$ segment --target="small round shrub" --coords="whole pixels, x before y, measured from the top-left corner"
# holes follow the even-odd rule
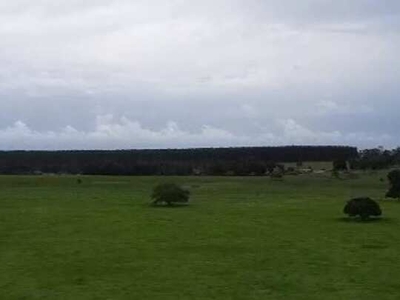
[[[340,174],[338,170],[337,169],[333,169],[332,172],[332,177],[338,179],[340,179]]]
[[[334,160],[332,164],[333,166],[333,170],[335,170],[342,171],[347,170],[347,162],[344,160],[335,160],[335,162]]]
[[[390,183],[390,188],[386,195],[387,198],[395,198],[400,199],[400,170],[396,169],[397,170],[392,170],[392,171],[388,173],[388,179]]]
[[[354,217],[358,216],[363,220],[367,220],[372,216],[377,217],[381,215],[382,213],[381,209],[378,203],[371,199],[367,197],[359,197],[361,198],[356,198],[349,200],[344,208],[344,213],[348,215],[350,216],[348,217]]]
[[[276,180],[282,180],[285,172],[285,168],[284,165],[277,164],[270,174],[271,179]]]
[[[173,183],[165,183],[156,186],[153,191],[151,198],[153,199],[153,204],[156,205],[161,204],[165,204],[171,206],[176,203],[187,203],[189,200],[190,192],[182,188],[178,185]]]

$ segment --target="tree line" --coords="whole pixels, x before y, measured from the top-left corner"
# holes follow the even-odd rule
[[[141,150],[120,150],[106,151],[100,150],[78,151],[0,151],[0,174],[40,174],[44,173],[65,174],[110,175],[262,175],[273,171],[278,163],[288,162],[350,160],[355,161],[359,156],[357,148],[344,146],[287,146],[283,147],[255,147],[221,148],[171,149]]]
[[[357,158],[350,160],[350,165],[352,169],[371,170],[387,169],[393,166],[400,166],[400,147],[391,150],[385,149],[382,147],[377,147],[379,148],[367,149],[359,151]]]

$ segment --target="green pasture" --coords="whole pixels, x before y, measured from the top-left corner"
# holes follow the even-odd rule
[[[332,179],[330,174],[287,176],[281,181],[263,177],[81,177],[83,183],[78,185],[76,176],[0,177],[0,299],[59,300],[100,299],[177,300],[286,299],[305,300],[400,299],[400,202],[382,200],[388,183],[380,180],[384,173],[364,173],[347,179]],[[164,181],[180,183],[191,191],[191,202],[188,206],[174,207],[151,207],[149,196],[154,185]],[[378,199],[384,214],[382,219],[365,223],[347,220],[341,212],[348,198],[365,195]]]

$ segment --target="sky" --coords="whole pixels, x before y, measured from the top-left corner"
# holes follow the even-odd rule
[[[121,149],[299,145],[348,145],[366,148],[381,146],[388,148],[400,146],[400,16],[400,0],[241,0],[68,0],[0,0],[0,150]]]

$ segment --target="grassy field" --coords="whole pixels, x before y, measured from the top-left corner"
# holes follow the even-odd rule
[[[0,177],[0,299],[141,299],[145,300],[158,299],[239,299],[347,299],[400,299],[400,203],[393,201],[380,201],[384,216],[383,220],[365,223],[350,221],[343,218],[342,210],[346,200],[354,196],[366,195],[380,199],[384,194],[387,183],[379,181],[381,174],[363,174],[359,179],[340,180],[314,175],[287,177],[282,181],[273,181],[268,178],[204,177],[82,177],[83,183],[78,185],[75,177]],[[149,207],[149,195],[154,184],[170,180],[182,184],[192,191],[192,202],[188,207],[168,208]]]

